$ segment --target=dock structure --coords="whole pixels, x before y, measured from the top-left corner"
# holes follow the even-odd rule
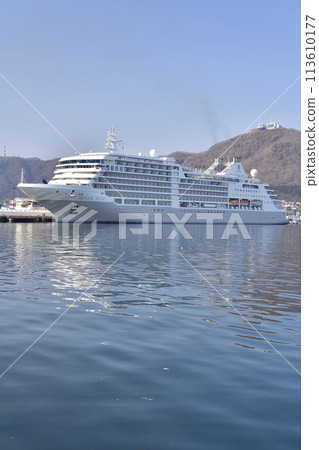
[[[0,222],[39,222],[51,222],[54,220],[54,216],[50,212],[42,210],[35,211],[33,210],[24,210],[26,211],[16,210],[0,209]]]
[[[54,218],[53,214],[48,210],[40,205],[34,200],[30,198],[20,197],[15,197],[11,202],[7,200],[0,207],[0,222],[30,222],[28,223],[37,222],[52,222]],[[21,174],[21,182],[23,182],[24,176],[24,169],[22,169]]]

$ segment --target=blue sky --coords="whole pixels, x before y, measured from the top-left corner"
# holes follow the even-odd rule
[[[78,150],[102,150],[108,130],[113,122],[128,153],[148,153],[153,147],[162,155],[178,150],[198,152],[208,149],[212,144],[241,133],[300,75],[300,2],[295,0],[271,0],[267,2],[248,1],[180,0],[53,1],[13,1],[1,1],[0,22],[2,48],[0,71]],[[74,154],[74,150],[25,102],[0,77],[0,156],[6,144],[8,155],[35,156],[45,159]],[[287,128],[300,128],[300,81],[265,115],[264,122],[278,115],[280,123]]]

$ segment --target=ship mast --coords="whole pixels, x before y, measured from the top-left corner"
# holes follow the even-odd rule
[[[122,142],[122,141],[117,139],[117,136],[114,127],[114,125],[112,125],[112,127],[111,131],[108,131],[107,134],[107,139],[106,143],[105,148],[115,152],[119,151],[118,150],[116,144]]]

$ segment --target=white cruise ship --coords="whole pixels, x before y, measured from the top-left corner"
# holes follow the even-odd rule
[[[284,208],[271,187],[257,179],[258,172],[254,168],[248,177],[238,157],[224,165],[223,160],[217,160],[205,171],[201,173],[181,166],[174,158],[137,155],[133,156],[118,152],[116,147],[118,142],[113,126],[108,134],[105,152],[84,153],[74,156],[61,158],[56,167],[53,178],[48,183],[36,184],[21,183],[17,186],[24,192],[54,214],[57,221],[93,221],[109,223],[118,223],[121,219],[120,213],[133,213],[128,215],[127,222],[139,222],[144,213],[150,222],[172,223],[172,218],[176,217],[180,220],[187,214],[187,223],[200,223],[200,213],[214,214],[214,223],[228,223],[231,213],[238,213],[245,224],[287,224]]]

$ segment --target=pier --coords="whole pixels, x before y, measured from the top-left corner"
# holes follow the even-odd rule
[[[0,207],[0,222],[26,222],[30,223],[35,222],[51,222],[55,219],[51,212],[40,205],[35,201],[31,199],[27,198],[16,197],[11,202],[7,201],[3,203]],[[22,170],[21,177],[21,181],[23,181],[23,168]]]
[[[0,209],[0,222],[29,222],[27,223],[34,222],[51,222],[54,220],[54,216],[50,213],[46,211],[41,210],[37,211],[25,210],[27,211],[15,210],[10,210]]]

